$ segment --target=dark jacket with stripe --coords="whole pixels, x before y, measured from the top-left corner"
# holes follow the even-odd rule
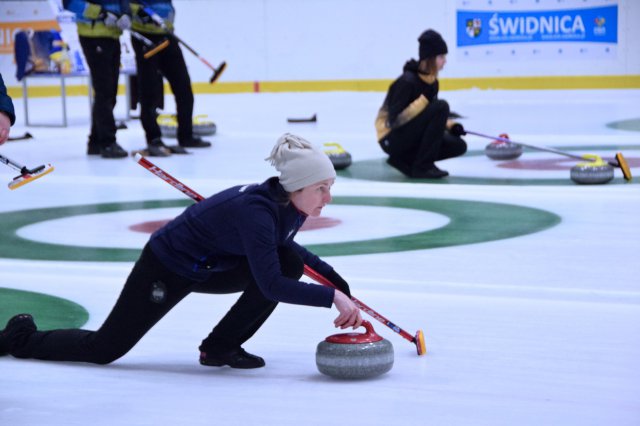
[[[382,141],[390,131],[406,124],[417,116],[432,102],[437,99],[439,88],[439,81],[433,76],[418,73],[418,61],[411,59],[403,66],[403,74],[394,81],[389,88],[383,104],[378,113],[375,123],[378,141]]]
[[[247,258],[252,274],[265,297],[275,301],[305,305],[331,307],[335,290],[318,285],[308,284],[282,276],[277,249],[281,246],[287,246],[295,250],[306,264],[325,276],[333,272],[333,268],[292,240],[306,219],[289,201],[288,195],[275,176],[260,184],[231,187],[189,207],[180,215],[152,235],[149,244],[154,253],[172,272],[198,282],[206,281],[212,273],[234,269],[243,257]]]

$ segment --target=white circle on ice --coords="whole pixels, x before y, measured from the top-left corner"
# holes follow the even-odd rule
[[[184,208],[161,208],[157,209],[145,209],[83,215],[45,221],[26,226],[17,230],[17,235],[22,238],[45,243],[74,246],[112,248],[142,248],[149,238],[149,233],[130,231],[130,226],[141,223],[168,220],[180,214]],[[334,243],[375,239],[422,232],[446,226],[450,220],[446,215],[413,209],[371,206],[329,205],[323,209],[322,216],[341,221],[337,226],[309,230],[298,233],[295,240],[302,245]]]

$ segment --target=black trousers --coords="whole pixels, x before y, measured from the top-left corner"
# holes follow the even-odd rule
[[[132,37],[132,43],[136,56],[138,83],[139,90],[138,94],[141,108],[141,121],[146,135],[147,143],[161,137],[161,130],[156,120],[157,116],[156,109],[159,105],[158,99],[158,73],[168,81],[175,98],[178,125],[177,142],[191,139],[193,135],[193,118],[194,98],[191,86],[191,81],[183,55],[178,43],[175,39],[171,38],[168,46],[164,49],[147,59],[144,58],[145,48],[144,42]],[[156,45],[166,39],[165,35],[143,34]]]
[[[91,80],[94,92],[94,96],[91,117],[92,117],[91,132],[89,138],[89,144],[99,147],[104,147],[116,142],[116,125],[113,111],[116,104],[121,53],[119,40],[105,37],[98,38],[79,36],[79,40],[90,71]]]
[[[277,306],[277,302],[265,298],[259,289],[245,259],[233,270],[213,274],[206,282],[197,283],[172,273],[163,266],[149,248],[145,247],[142,254],[132,270],[116,303],[106,320],[97,331],[78,329],[64,329],[34,332],[9,348],[10,354],[18,358],[31,358],[56,361],[72,361],[102,364],[108,364],[125,355],[162,317],[191,292],[216,294],[244,292],[200,346],[201,350],[211,352],[225,352],[246,342],[261,326]],[[294,250],[282,248],[279,253],[283,274],[298,280],[303,274],[303,261]]]
[[[414,171],[426,170],[437,161],[462,155],[466,152],[467,148],[466,142],[462,139],[449,133],[446,129],[446,125],[449,114],[449,104],[443,100],[437,100],[430,103],[423,112],[403,126],[393,130],[387,136],[381,145],[383,149],[393,159],[405,164]]]

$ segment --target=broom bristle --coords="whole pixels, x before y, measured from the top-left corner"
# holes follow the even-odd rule
[[[627,162],[622,153],[618,152],[620,153],[616,153],[616,159],[621,170],[622,170],[623,176],[625,180],[630,181],[632,180],[632,176],[630,168]]]
[[[41,166],[35,171],[28,172],[14,178],[8,185],[9,189],[13,190],[18,188],[43,176],[50,173],[54,170],[54,167],[49,164],[45,166]]]

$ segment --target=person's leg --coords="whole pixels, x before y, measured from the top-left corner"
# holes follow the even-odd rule
[[[169,311],[189,293],[190,282],[170,272],[158,261],[149,248],[145,248],[140,258],[136,263],[113,309],[101,327],[96,331],[76,329],[66,329],[46,331],[36,331],[33,322],[23,321],[17,326],[9,326],[3,331],[8,341],[8,352],[16,358],[31,358],[54,361],[70,361],[107,364],[116,360],[125,354]]]
[[[240,368],[253,368],[264,365],[264,361],[260,358],[261,364],[250,362],[250,367],[240,365],[231,365],[234,361],[234,355],[240,350],[240,355],[246,354],[241,348],[242,344],[249,340],[268,318],[276,307],[277,302],[265,298],[252,276],[246,261],[229,273],[218,274],[201,288],[194,291],[209,292],[225,292],[242,287],[244,291],[238,300],[208,336],[202,342],[200,349],[203,355],[200,362],[206,365],[229,365]],[[303,272],[303,262],[299,255],[291,249],[281,247],[278,251],[283,275],[290,278],[299,279]]]
[[[411,167],[416,155],[420,141],[422,132],[415,129],[415,125],[412,123],[390,132],[380,144],[384,152],[388,154],[387,163],[398,170],[405,175],[411,177]]]
[[[160,69],[163,75],[167,80],[171,88],[174,95],[176,106],[178,127],[177,134],[178,142],[180,146],[190,148],[200,148],[212,146],[209,142],[204,141],[193,134],[193,120],[194,98],[190,78],[183,54],[177,41],[172,40],[170,44],[165,50],[164,54],[160,59]]]
[[[144,58],[144,51],[145,46],[142,41],[132,37],[132,43],[135,53],[137,70],[138,86],[138,93],[140,105],[140,117],[141,123],[145,132],[147,144],[150,145],[154,140],[161,139],[161,131],[157,121],[157,116],[156,109],[158,106],[158,78],[163,79],[159,74],[160,64],[160,57],[165,54],[164,50],[157,53],[149,58]]]
[[[93,38],[80,36],[79,39],[89,68],[92,85],[94,92],[91,118],[92,116],[91,132],[89,139],[88,154],[93,155],[101,154],[104,158],[123,158],[129,155],[116,144],[116,125],[113,111],[116,105],[120,62],[120,47],[119,40],[108,38]]]
[[[450,133],[446,131],[443,136],[443,140],[441,148],[437,160],[441,160],[458,157],[466,153],[467,149],[467,145],[465,141],[461,138]]]
[[[434,163],[441,158],[441,148],[443,144],[443,137],[445,132],[447,119],[449,114],[449,106],[446,101],[440,100],[436,100],[427,106],[427,108],[420,119],[425,121],[426,123],[416,158],[412,165],[412,177],[418,177],[437,178],[446,176],[448,173],[439,170]]]
[[[191,81],[182,52],[177,41],[173,40],[166,49],[160,61],[160,70],[167,80],[171,88],[174,95],[176,106],[178,129],[177,136],[179,141],[192,137],[192,118],[194,103],[194,98],[191,86]]]

